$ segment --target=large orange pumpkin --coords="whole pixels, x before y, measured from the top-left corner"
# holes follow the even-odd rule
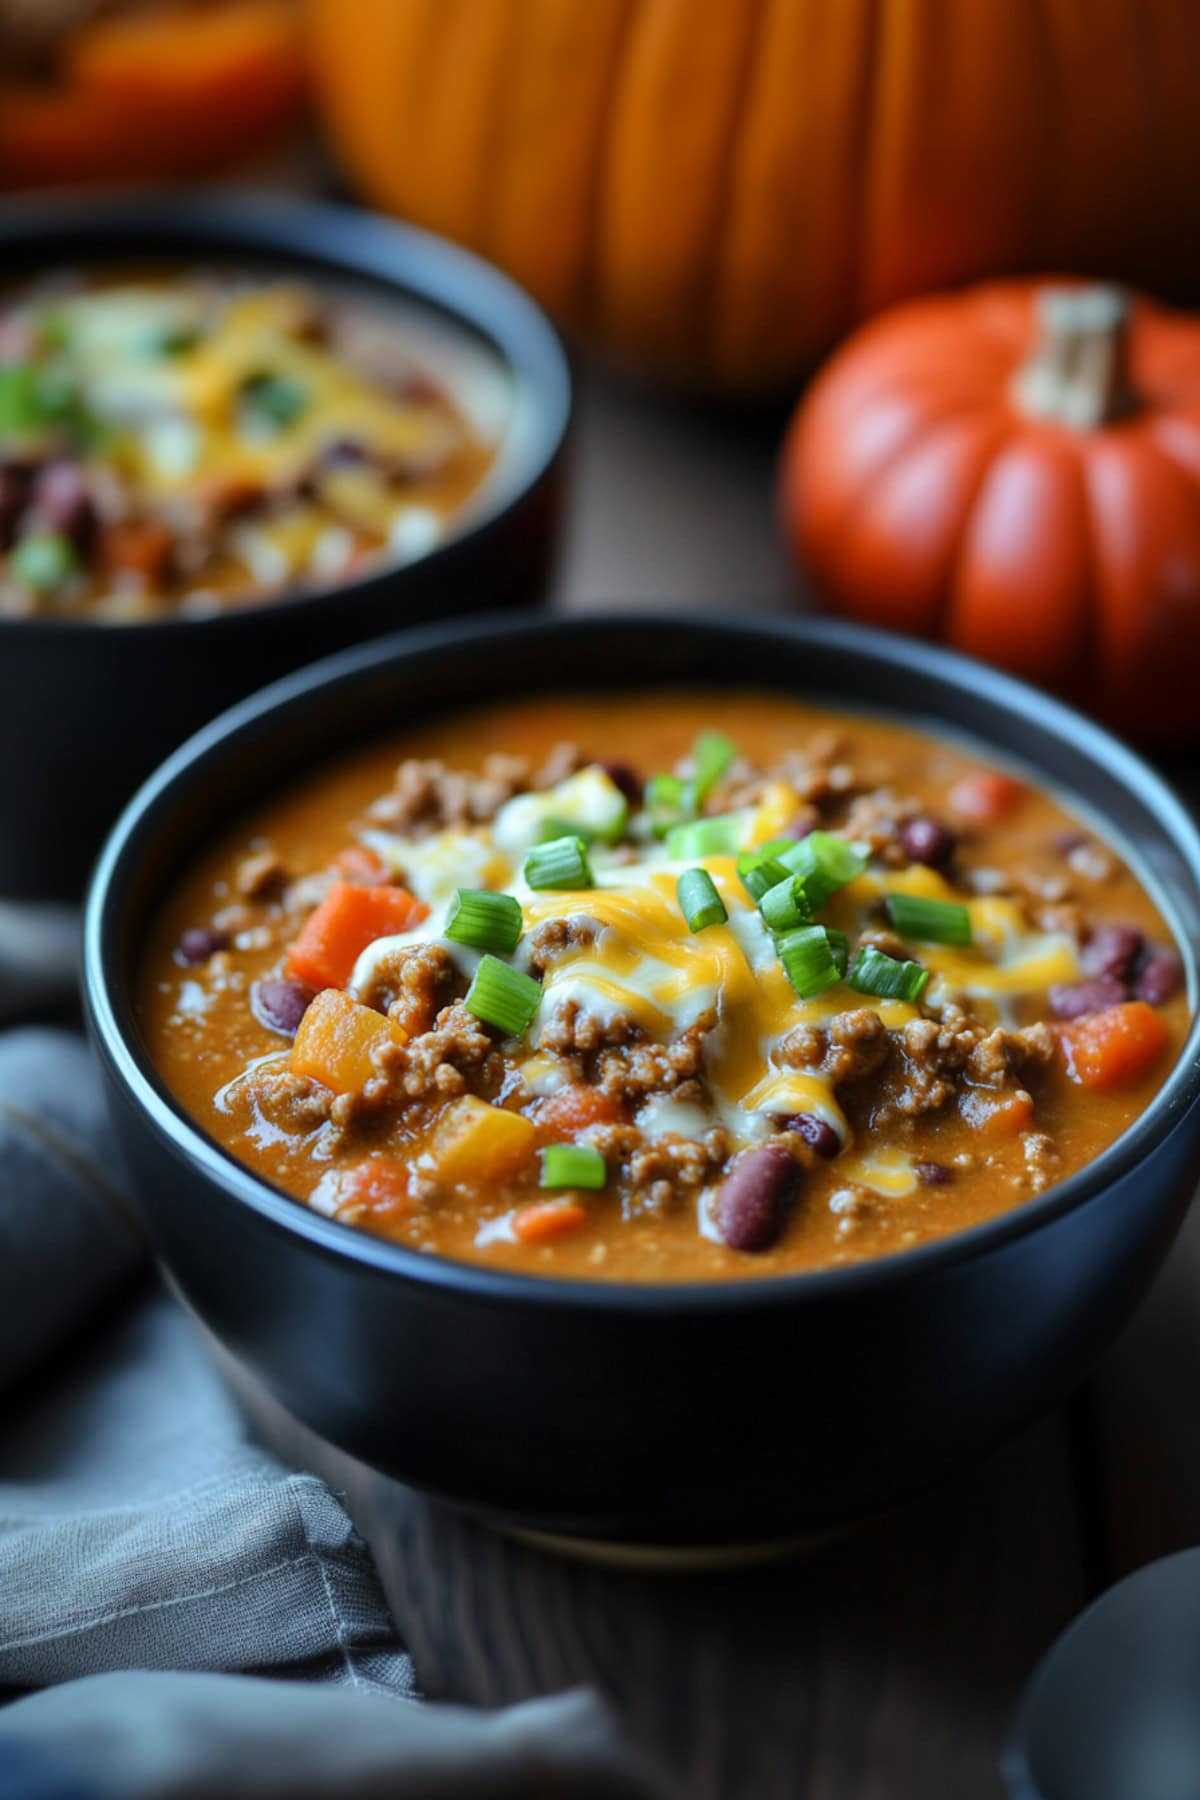
[[[562,319],[633,358],[679,376],[746,390],[790,384],[857,321],[895,300],[974,277],[1052,265],[1119,276],[1169,293],[1172,282],[1197,281],[1189,246],[1200,226],[1200,71],[1195,0],[638,0],[310,0],[319,99],[347,171],[370,201],[472,245],[510,270]]]
[[[237,159],[268,144],[297,114],[307,92],[305,38],[297,0],[229,0],[199,9],[168,0],[154,7],[102,15],[67,31],[52,51],[50,72],[30,79],[4,66],[4,45],[0,42],[0,187],[33,187],[63,183],[193,175]]]
[[[1200,737],[1200,321],[1110,289],[1013,280],[901,306],[863,327],[831,360],[800,407],[785,445],[780,492],[786,531],[819,594],[854,618],[945,640],[1091,706],[1130,732],[1160,739]]]

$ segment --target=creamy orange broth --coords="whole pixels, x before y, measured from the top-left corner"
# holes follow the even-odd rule
[[[1159,946],[1172,939],[1152,901],[1114,852],[1045,793],[1023,783],[1003,817],[978,825],[956,812],[951,791],[986,765],[958,744],[878,720],[833,715],[767,694],[703,693],[537,699],[434,721],[321,772],[257,811],[201,855],[164,910],[146,954],[142,997],[143,1025],[155,1063],[184,1108],[234,1155],[303,1201],[425,1252],[540,1273],[629,1280],[724,1279],[826,1267],[893,1253],[997,1215],[1087,1163],[1141,1113],[1175,1060],[1189,1016],[1182,992],[1158,1007],[1167,1040],[1148,1066],[1120,1085],[1094,1091],[1071,1079],[1057,1022],[1049,1064],[992,1082],[954,1075],[946,1104],[897,1115],[909,1061],[900,1033],[974,986],[969,1005],[981,1034],[1000,1024],[1015,1032],[1051,1015],[1048,986],[1084,979],[1080,946],[1067,929],[1045,930],[1033,913],[1076,908],[1086,936],[1104,923],[1130,924]],[[851,937],[875,918],[883,891],[963,898],[975,926],[971,950],[915,943],[905,951],[935,975],[919,1007],[852,993],[843,981],[813,1000],[801,1001],[761,947],[754,967],[738,946],[759,924],[729,855],[705,860],[730,910],[730,924],[690,935],[673,897],[674,866],[619,863],[585,892],[523,894],[525,937],[547,919],[592,916],[601,935],[544,973],[544,1013],[558,995],[622,990],[645,1043],[671,1044],[703,984],[712,985],[721,1025],[704,1044],[700,1103],[674,1117],[733,1130],[727,1158],[692,1178],[633,1179],[636,1133],[669,1102],[644,1095],[598,1132],[608,1149],[605,1187],[563,1195],[539,1190],[537,1156],[500,1181],[441,1183],[428,1172],[447,1110],[461,1094],[392,1102],[353,1119],[347,1129],[280,1127],[271,1088],[260,1105],[254,1083],[288,1070],[289,1040],[260,1022],[250,1002],[255,983],[280,976],[315,895],[302,882],[381,827],[367,815],[404,758],[439,759],[450,768],[477,771],[492,752],[540,760],[565,739],[591,757],[632,763],[640,777],[672,768],[704,730],[725,732],[748,762],[764,770],[833,730],[842,739],[831,767],[850,771],[854,787],[825,796],[821,828],[841,829],[854,795],[898,794],[953,828],[959,848],[950,871],[878,858],[820,914]],[[762,1141],[785,1147],[798,1164],[777,1240],[753,1255],[714,1239],[722,1185],[740,1157]],[[849,1012],[876,1012],[890,1036],[883,1068],[841,1084],[825,1069],[784,1066],[780,1039],[801,1024],[828,1034],[831,1019]],[[537,1125],[552,1090],[536,1043],[506,1043],[488,1073],[467,1073],[466,1091]],[[545,1241],[513,1241],[510,1225],[521,1209],[549,1199],[575,1207],[573,1228]],[[802,801],[785,780],[767,780],[754,814],[757,843],[783,834]],[[471,830],[474,887],[521,885],[496,852],[491,825]],[[370,1158],[408,1170],[415,1193],[350,1191],[344,1176]],[[801,1113],[830,1122],[842,1145],[828,1160],[778,1123]],[[197,965],[181,966],[176,948],[185,932],[215,925],[230,942]],[[248,898],[237,893],[239,869],[269,851],[282,867],[274,887]],[[980,1114],[1018,1091],[1032,1103],[1018,1130],[981,1129]],[[438,941],[441,901],[404,940],[401,949]],[[428,864],[430,855],[400,834],[399,863]],[[598,1064],[585,1056],[570,1085],[599,1085]],[[944,1171],[934,1186],[912,1172],[919,1165]],[[652,990],[631,971],[653,968]]]

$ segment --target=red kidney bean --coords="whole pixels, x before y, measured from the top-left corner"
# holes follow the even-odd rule
[[[322,445],[319,454],[320,465],[333,468],[362,465],[368,460],[368,454],[362,440],[346,435],[332,437]]]
[[[1127,924],[1101,924],[1094,929],[1083,948],[1080,958],[1081,966],[1087,975],[1112,977],[1122,981],[1127,980],[1134,965],[1144,948],[1144,935],[1138,928]]]
[[[641,804],[643,785],[639,776],[629,763],[619,760],[609,760],[600,762],[600,767],[626,799],[630,806],[635,808]]]
[[[776,1145],[743,1151],[726,1178],[717,1198],[716,1221],[721,1240],[733,1249],[749,1253],[760,1253],[774,1246],[783,1231],[786,1209],[798,1182],[799,1166],[787,1151]]]
[[[950,861],[956,847],[956,838],[949,828],[929,816],[919,816],[901,822],[898,829],[899,843],[910,861],[937,868],[943,867]]]
[[[0,551],[9,549],[14,541],[18,524],[28,503],[29,491],[29,473],[20,467],[0,465]]]
[[[176,947],[175,956],[177,961],[190,965],[197,965],[206,961],[214,954],[228,947],[231,940],[229,933],[212,927],[191,927],[183,932]]]
[[[251,1005],[257,1020],[268,1028],[290,1037],[294,1035],[315,995],[313,990],[298,981],[272,979],[255,982],[251,992]]]
[[[1128,990],[1123,982],[1111,976],[1103,975],[1076,982],[1055,984],[1050,987],[1048,996],[1051,1010],[1056,1017],[1063,1019],[1073,1019],[1109,1008],[1128,998]]]
[[[1051,847],[1059,856],[1067,857],[1075,850],[1085,847],[1090,841],[1088,835],[1081,830],[1075,829],[1059,833],[1051,841]]]
[[[1147,947],[1134,970],[1133,983],[1134,992],[1138,998],[1155,1005],[1162,1004],[1180,991],[1184,982],[1184,968],[1179,954],[1170,946],[1152,945]]]
[[[781,1129],[795,1133],[821,1157],[828,1159],[837,1155],[841,1148],[841,1141],[837,1132],[825,1121],[815,1115],[802,1113],[788,1116],[781,1121]]]
[[[814,810],[810,809],[793,815],[783,828],[781,836],[801,841],[813,832],[817,827],[819,816]]]
[[[937,1186],[949,1184],[954,1179],[954,1170],[948,1166],[934,1160],[918,1161],[914,1166],[914,1171],[918,1180],[922,1185]]]
[[[85,546],[95,527],[96,514],[86,472],[81,464],[64,459],[47,463],[38,473],[33,483],[32,508],[38,523],[43,529],[64,535],[79,547]]]

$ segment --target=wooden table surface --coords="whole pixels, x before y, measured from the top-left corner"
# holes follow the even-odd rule
[[[919,1504],[793,1562],[741,1573],[668,1576],[614,1572],[567,1562],[512,1542],[424,1500],[277,1422],[271,1436],[340,1489],[372,1548],[426,1694],[489,1706],[586,1682],[600,1689],[694,1800],[1000,1800],[998,1756],[1021,1685],[1042,1651],[1089,1597],[1125,1570],[1200,1540],[1200,1215],[1186,1228],[1150,1298],[1092,1380],[1065,1408]],[[788,578],[773,529],[770,489],[776,422],[694,414],[593,376],[582,382],[574,488],[557,602],[570,611],[609,602],[775,611],[790,604]]]

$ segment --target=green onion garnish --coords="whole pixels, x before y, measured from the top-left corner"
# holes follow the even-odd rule
[[[778,854],[786,871],[802,876],[810,909],[815,913],[841,888],[863,873],[871,859],[869,850],[826,832],[817,830]]]
[[[972,927],[968,908],[964,904],[892,892],[886,898],[886,909],[891,924],[901,936],[931,943],[966,946],[972,943]]]
[[[72,540],[59,533],[42,533],[27,536],[21,540],[11,554],[10,566],[12,574],[19,584],[38,593],[51,593],[63,587],[79,570],[79,557]]]
[[[801,999],[811,999],[843,978],[847,966],[848,946],[844,934],[823,926],[809,925],[784,933],[776,939],[776,946],[790,984]]]
[[[482,1022],[501,1030],[505,1036],[514,1037],[521,1035],[529,1025],[540,1002],[542,991],[539,983],[528,975],[501,961],[493,954],[486,954],[481,960],[464,1002],[468,1010]]]
[[[570,834],[536,845],[529,851],[524,866],[524,875],[529,888],[537,890],[575,890],[589,888],[595,885],[584,841],[578,834]]]
[[[147,344],[148,354],[169,359],[186,354],[198,345],[202,337],[201,329],[193,324],[179,322],[162,328],[152,333]]]
[[[643,802],[653,830],[660,836],[679,820],[685,811],[685,789],[683,781],[672,774],[660,773],[651,776],[644,787]]]
[[[309,402],[307,390],[298,382],[288,377],[267,372],[249,376],[242,384],[240,391],[241,402],[247,414],[260,429],[265,427],[277,432],[293,423]]]
[[[543,1148],[540,1153],[541,1159],[540,1187],[545,1188],[571,1188],[602,1189],[607,1182],[607,1165],[604,1157],[596,1148],[571,1144],[555,1144]]]
[[[509,954],[514,950],[522,932],[522,909],[516,898],[504,893],[458,888],[450,906],[444,926],[444,935],[454,942],[502,954]]]
[[[739,856],[737,862],[737,871],[743,885],[753,901],[757,906],[770,889],[787,880],[789,871],[775,854],[781,840],[776,840],[753,851],[746,852]]]
[[[930,979],[930,972],[916,962],[898,960],[888,956],[872,945],[864,945],[859,949],[849,976],[849,984],[855,991],[881,998],[894,998],[914,1003],[919,1000]]]
[[[674,825],[666,832],[665,845],[669,856],[674,860],[684,860],[694,857],[702,858],[711,855],[730,855],[736,851],[743,822],[738,814],[725,814]]]
[[[699,734],[693,747],[694,774],[689,784],[695,805],[699,806],[731,765],[737,754],[737,748],[729,738],[716,731],[707,731]]]
[[[783,880],[767,890],[758,903],[765,924],[773,933],[785,932],[810,923],[812,917],[802,876],[788,874]]]
[[[541,822],[535,842],[540,844],[561,838],[573,836],[579,838],[587,848],[595,840],[598,834],[590,827],[561,818],[547,817]]]
[[[726,908],[710,875],[700,867],[682,872],[677,883],[678,903],[691,932],[696,933],[712,925],[726,922],[728,916]]]

